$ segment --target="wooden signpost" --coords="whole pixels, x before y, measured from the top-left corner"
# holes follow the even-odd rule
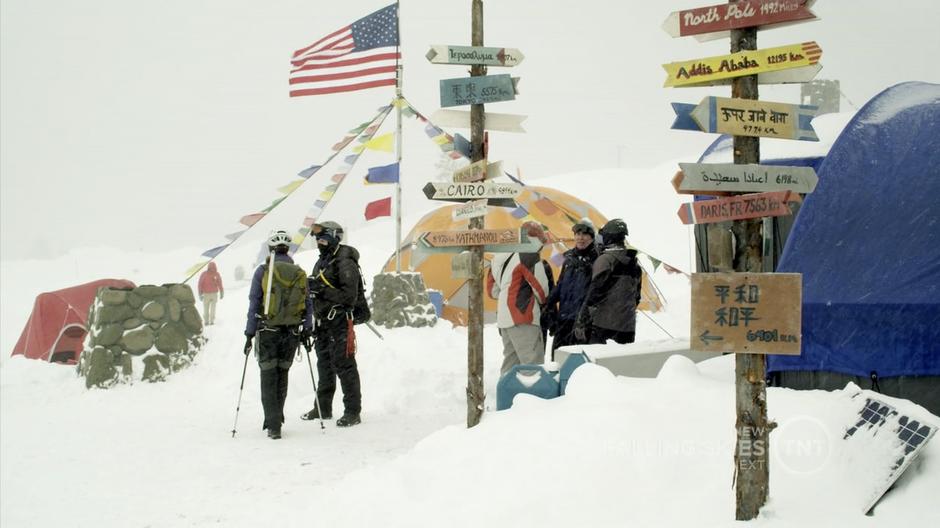
[[[481,235],[481,238],[473,239],[464,234],[480,231],[476,229],[471,229],[464,231],[433,231],[424,233],[415,241],[414,250],[420,253],[459,253],[465,251],[468,247],[472,249],[479,248],[481,252],[496,253],[510,253],[514,252],[525,253],[539,252],[543,244],[537,239],[531,238],[517,230],[486,230],[490,231],[514,231],[518,236],[515,242],[507,237],[505,242],[499,242],[497,237],[496,243],[489,243],[488,240],[493,240],[493,235]],[[462,244],[468,241],[474,241],[485,242],[478,244]],[[426,241],[425,236],[430,237]]]
[[[489,205],[511,207],[516,205],[513,198],[521,193],[523,187],[514,183],[499,183],[487,180],[479,182],[446,183],[428,182],[422,190],[428,199],[455,202],[464,202],[484,198],[488,200]]]
[[[750,164],[715,164],[679,163],[681,169],[671,181],[678,194],[725,195],[730,192],[755,193],[788,190],[797,193],[804,194],[811,193],[815,188],[819,178],[812,167],[781,166]]]
[[[702,224],[776,216],[784,216],[792,214],[786,203],[801,201],[800,196],[790,191],[778,191],[774,192],[751,194],[746,194],[724,198],[705,200],[682,204],[677,213],[683,224]]]
[[[791,45],[757,50],[749,50],[725,55],[663,64],[663,68],[668,72],[664,87],[689,85],[705,83],[720,79],[726,79],[768,72],[808,66],[818,63],[823,52],[815,41]]]
[[[485,112],[485,130],[498,131],[514,133],[525,133],[522,123],[528,117],[521,115]],[[434,112],[431,117],[432,121],[440,126],[456,128],[470,128],[471,122],[471,114],[469,111],[441,109]]]
[[[709,40],[726,36],[729,30],[758,26],[763,30],[800,21],[811,21],[817,17],[810,9],[815,0],[740,0],[735,3],[729,3],[672,12],[663,24],[663,29],[673,37],[695,36],[701,40]]]
[[[502,161],[489,163],[485,160],[480,160],[469,165],[469,166],[456,170],[453,175],[453,182],[474,182],[496,178],[502,174]]]
[[[478,65],[504,67],[514,67],[523,61],[524,55],[520,50],[513,48],[505,48],[473,46],[432,45],[425,57],[432,63],[437,64]]]
[[[463,220],[473,218],[482,217],[486,215],[488,211],[487,199],[481,199],[468,202],[459,206],[455,206],[452,212],[452,218],[455,220]]]
[[[433,231],[425,232],[418,238],[418,242],[428,247],[459,247],[507,244],[517,244],[521,241],[519,229],[471,229],[473,230],[455,231],[451,230],[445,231]]]
[[[442,107],[447,107],[490,103],[513,100],[518,92],[517,88],[519,77],[512,77],[506,74],[476,77],[447,79],[440,80],[440,103]]]
[[[790,69],[760,73],[757,75],[758,83],[763,85],[770,84],[787,84],[804,83],[812,81],[822,69],[822,65],[818,63],[813,65]],[[684,84],[676,87],[685,88],[691,88],[711,86],[722,86],[729,85],[733,82],[734,78],[726,78],[722,79],[715,79],[705,82]]]
[[[818,141],[818,137],[812,127],[811,121],[816,115],[818,107],[807,105],[796,105],[763,101],[709,96],[705,98],[696,106],[680,103],[671,104],[677,116],[672,128],[733,135],[814,141]]]
[[[691,351],[696,352],[728,351],[737,353],[799,355],[801,344],[801,273],[696,273],[692,275]]]

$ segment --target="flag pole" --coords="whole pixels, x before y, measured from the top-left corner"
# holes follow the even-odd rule
[[[402,91],[402,76],[403,68],[399,57],[396,61],[396,97],[395,102],[397,118],[397,134],[396,139],[397,161],[399,176],[396,180],[395,188],[396,202],[395,209],[396,213],[395,218],[395,226],[396,234],[395,241],[396,273],[401,273],[401,256],[400,252],[401,244],[401,183],[402,137],[402,106],[403,102]],[[400,1],[397,3],[397,13],[396,28],[398,31],[397,39],[398,43],[396,55],[400,56],[401,43],[400,20],[401,16],[400,9]]]

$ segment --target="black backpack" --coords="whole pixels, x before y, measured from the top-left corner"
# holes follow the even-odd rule
[[[352,311],[354,325],[366,323],[371,320],[371,311],[365,293],[365,287],[361,269],[357,263],[356,263],[360,276],[357,298]]]

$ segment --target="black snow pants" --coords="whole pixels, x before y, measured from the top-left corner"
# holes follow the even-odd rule
[[[260,371],[261,396],[264,413],[264,420],[263,429],[280,430],[285,417],[283,412],[288,390],[288,374],[300,341],[299,334],[299,327],[280,326],[262,328],[258,333],[258,358]]]
[[[317,396],[323,415],[332,416],[332,403],[336,387],[336,378],[339,378],[343,394],[344,414],[356,415],[360,414],[361,406],[360,379],[355,355],[346,357],[347,338],[347,321],[341,312],[334,320],[318,319],[315,332],[315,344],[319,382]]]

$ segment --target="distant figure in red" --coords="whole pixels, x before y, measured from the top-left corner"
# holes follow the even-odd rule
[[[215,309],[217,301],[221,298],[224,298],[224,289],[221,277],[214,262],[210,262],[206,271],[201,274],[198,284],[198,290],[200,298],[204,304],[203,316],[206,325],[213,325],[215,318]]]

